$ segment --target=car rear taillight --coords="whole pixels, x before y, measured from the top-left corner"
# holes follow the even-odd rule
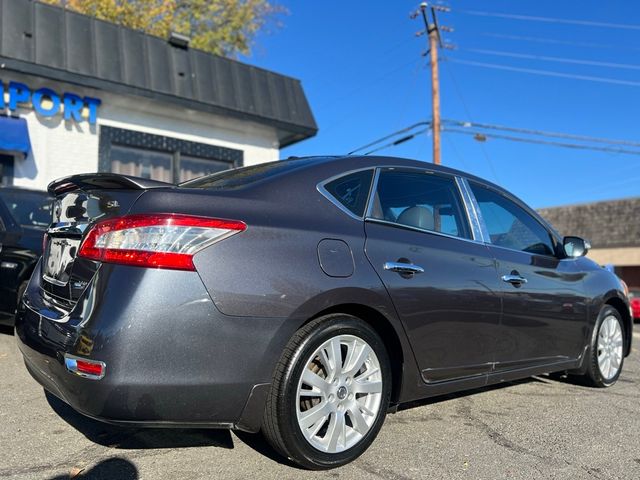
[[[115,263],[145,267],[184,270],[195,270],[192,259],[193,255],[209,245],[245,230],[247,225],[241,221],[175,214],[136,214],[105,220],[97,223],[90,229],[79,250],[78,256],[106,263]]]

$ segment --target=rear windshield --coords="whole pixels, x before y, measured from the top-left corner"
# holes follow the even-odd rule
[[[18,224],[24,227],[47,228],[51,222],[52,216],[52,198],[48,197],[45,193],[22,191],[23,192],[8,190],[10,191],[0,191],[0,196],[10,213]]]
[[[202,177],[179,184],[180,187],[189,188],[195,188],[221,190],[226,190],[242,188],[303,167],[311,163],[317,162],[319,158],[297,158],[266,163],[262,164],[223,171]]]

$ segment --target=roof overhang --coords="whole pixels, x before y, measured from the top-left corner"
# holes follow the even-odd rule
[[[295,79],[226,58],[191,49],[178,48],[162,39],[40,2],[0,0],[0,68],[6,70],[125,95],[132,95],[177,105],[183,108],[241,119],[272,127],[276,130],[280,148],[316,135],[318,129],[300,82]]]

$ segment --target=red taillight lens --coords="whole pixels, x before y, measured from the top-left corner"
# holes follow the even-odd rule
[[[76,366],[78,372],[90,375],[98,376],[102,376],[103,372],[103,365],[100,363],[95,363],[87,361],[81,360],[76,360]]]
[[[64,362],[67,370],[71,373],[93,380],[100,380],[105,376],[106,370],[106,365],[104,362],[96,360],[92,360],[71,355],[65,353],[64,358]]]
[[[114,218],[97,223],[91,228],[81,246],[78,255],[82,257],[108,263],[115,263],[154,268],[162,268],[182,270],[195,270],[192,259],[193,255],[205,247],[246,229],[246,224],[240,221],[174,214],[139,214]]]

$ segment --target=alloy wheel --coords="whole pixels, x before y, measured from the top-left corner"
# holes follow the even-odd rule
[[[597,344],[597,352],[598,366],[601,374],[605,380],[611,380],[617,375],[621,367],[623,355],[623,342],[622,329],[619,321],[614,315],[609,315],[602,321],[598,335]]]
[[[378,415],[382,403],[383,379],[379,360],[371,346],[365,340],[353,335],[338,335],[327,340],[308,357],[298,383],[296,398],[296,409],[298,425],[305,438],[314,448],[327,453],[337,453],[347,450],[360,442],[370,430]]]

